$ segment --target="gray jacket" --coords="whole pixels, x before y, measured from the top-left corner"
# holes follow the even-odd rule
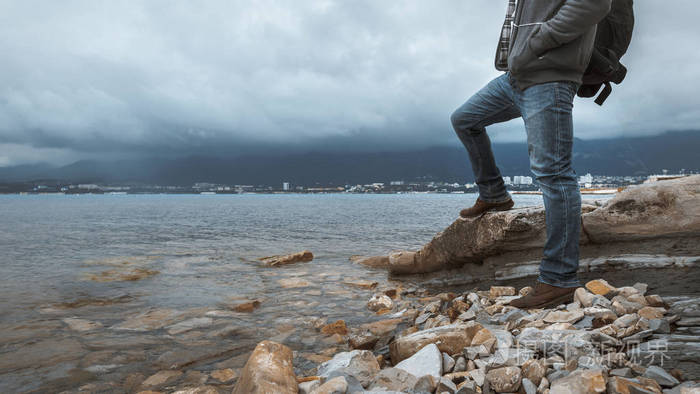
[[[519,89],[523,90],[532,85],[561,80],[576,82],[580,84],[592,53],[597,25],[609,12],[612,0],[518,0],[514,20],[515,24],[508,57],[508,68]]]

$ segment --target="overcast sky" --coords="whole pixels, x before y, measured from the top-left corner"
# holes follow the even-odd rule
[[[498,73],[492,65],[507,0],[373,0],[143,1],[0,0],[0,166],[43,161],[62,164],[86,157],[241,152],[272,145],[304,150],[322,147],[341,149],[402,149],[459,143],[448,120],[451,112]],[[636,0],[637,23],[633,42],[624,61],[630,69],[629,76],[602,108],[587,99],[575,99],[575,136],[585,139],[623,135],[648,135],[674,129],[700,129],[699,82],[700,3],[695,0]],[[525,133],[520,119],[488,129],[493,141],[524,141]]]

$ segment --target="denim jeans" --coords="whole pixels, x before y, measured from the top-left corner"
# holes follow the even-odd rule
[[[558,287],[580,287],[577,276],[581,219],[581,199],[576,174],[572,166],[573,128],[572,112],[573,102],[578,86],[576,82],[558,81],[535,85],[521,91],[516,88],[509,73],[505,73],[490,82],[453,113],[451,119],[454,129],[467,150],[478,187],[480,199],[489,202],[499,202],[510,198],[494,158],[490,141],[485,129],[489,125],[510,120],[519,117],[523,117],[527,138],[530,168],[542,192],[546,214],[546,238],[538,281]]]

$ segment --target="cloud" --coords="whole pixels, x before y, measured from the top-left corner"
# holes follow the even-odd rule
[[[385,149],[458,143],[448,120],[452,111],[498,73],[493,67],[493,56],[505,9],[505,1],[484,0],[423,2],[417,1],[325,0],[294,2],[286,0],[234,1],[136,1],[102,2],[69,0],[60,2],[44,1],[0,2],[0,49],[5,57],[0,73],[0,144],[7,149],[5,163],[35,161],[37,156],[56,161],[74,157],[133,154],[179,154],[246,151],[265,146],[304,148],[337,140],[357,148]],[[579,138],[657,133],[669,129],[698,128],[700,116],[694,97],[700,53],[678,48],[693,48],[700,31],[693,19],[700,6],[691,0],[678,0],[672,8],[663,2],[636,1],[637,29],[626,62],[631,70],[627,80],[601,109],[585,99],[576,101],[576,133]],[[495,141],[524,140],[523,122],[516,120],[489,129]]]

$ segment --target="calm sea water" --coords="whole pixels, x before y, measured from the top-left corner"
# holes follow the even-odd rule
[[[344,281],[365,279],[386,283],[386,273],[349,262],[350,255],[383,255],[393,250],[419,248],[458,216],[459,210],[474,203],[476,194],[308,195],[250,195],[0,195],[0,363],[0,391],[65,388],[66,380],[78,370],[88,368],[92,377],[118,385],[130,371],[156,371],[155,360],[164,352],[196,345],[198,349],[248,343],[251,349],[257,341],[281,334],[279,326],[301,326],[305,318],[345,319],[350,325],[376,318],[364,305],[373,292],[348,286]],[[202,317],[211,310],[226,310],[226,304],[245,299],[263,299],[260,308],[253,313],[216,317],[205,330],[226,327],[256,327],[253,334],[214,339],[196,330],[179,336],[167,335],[162,331],[128,333],[111,329],[144,311],[166,309],[183,311],[183,316]],[[263,267],[254,260],[267,255],[292,253],[305,249],[313,251],[314,261],[278,268]],[[135,343],[146,354],[136,362],[101,361],[108,367],[94,367],[95,351],[113,351],[115,360],[123,360],[125,349],[110,348],[115,343]],[[320,342],[301,330],[289,332],[281,340],[298,350],[319,351]],[[41,351],[31,350],[40,339],[40,349],[67,345],[75,355],[55,364]],[[77,318],[99,323],[100,328],[83,333],[70,329],[65,318]],[[542,205],[541,195],[514,195],[517,206]],[[287,278],[305,279],[310,283],[306,287],[282,289],[278,281]],[[118,280],[137,270],[147,270],[155,275],[139,280]]]

